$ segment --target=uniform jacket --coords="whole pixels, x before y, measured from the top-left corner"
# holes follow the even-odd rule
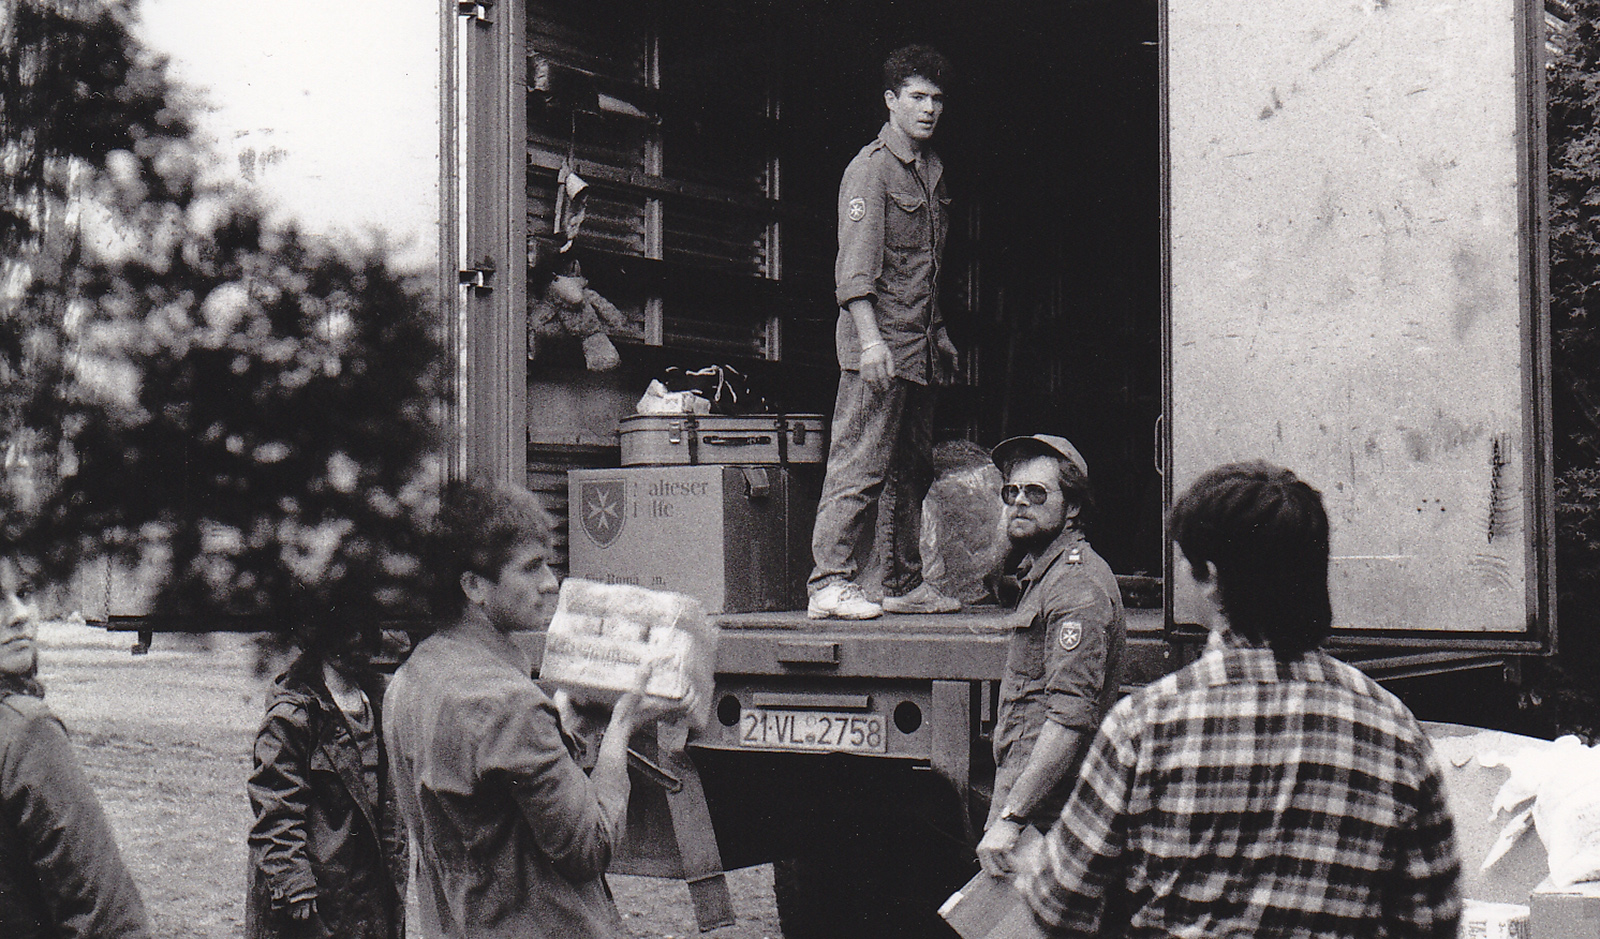
[[[0,936],[12,939],[147,939],[152,933],[142,898],[124,865],[104,813],[82,773],[62,725],[39,697],[19,691],[15,683],[0,684]]]
[[[402,936],[406,869],[405,833],[394,805],[393,787],[380,749],[378,792],[371,791],[352,730],[327,690],[317,661],[303,656],[276,679],[268,696],[266,715],[254,746],[254,769],[247,785],[255,819],[249,838],[251,864],[246,933],[252,939],[291,936],[392,939]],[[311,924],[294,924],[282,913],[287,904],[314,897],[317,915]],[[375,682],[363,687],[372,708],[381,709],[382,691]]]
[[[419,892],[425,933],[454,939],[512,937],[519,939],[617,939],[626,933],[603,878],[621,832],[610,830],[602,815],[596,787],[576,762],[576,743],[562,732],[555,706],[530,678],[531,668],[518,647],[487,624],[462,623],[422,641],[394,676],[386,700],[385,730],[401,806],[419,850]]]
[[[940,265],[948,228],[949,202],[940,160],[931,150],[923,149],[923,173],[916,172],[911,141],[887,122],[876,139],[857,154],[845,171],[838,200],[838,253],[836,259],[836,298],[841,308],[859,298],[872,298],[880,332],[893,357],[897,376],[921,385],[936,380],[933,336],[943,324],[938,302]],[[861,349],[852,316],[842,308],[836,331],[836,350],[841,369],[859,370]]]
[[[1023,593],[1010,621],[1011,629],[994,744],[997,773],[994,804],[1001,806],[1028,759],[1046,719],[1083,734],[1086,743],[1116,700],[1124,673],[1125,614],[1113,572],[1076,529],[1066,529],[1033,562],[1022,576]],[[1048,824],[1057,815],[1071,790],[1075,774],[1070,772],[1034,813],[1035,819]]]

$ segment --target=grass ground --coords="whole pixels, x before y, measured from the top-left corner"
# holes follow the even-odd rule
[[[130,656],[133,636],[81,625],[47,624],[42,630],[41,674],[51,707],[65,721],[87,773],[115,829],[125,861],[142,890],[158,935],[180,939],[228,939],[242,935],[247,833],[251,819],[245,788],[251,742],[259,722],[267,678],[255,675],[256,648],[249,637],[237,635],[158,636],[148,656]],[[681,882],[635,877],[613,877],[612,886],[631,936],[679,939],[698,935],[686,887]],[[702,935],[712,939],[777,939],[779,932],[773,898],[770,866],[733,872],[728,876],[740,923]]]

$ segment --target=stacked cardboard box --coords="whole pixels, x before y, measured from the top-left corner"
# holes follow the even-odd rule
[[[697,690],[700,708],[686,716],[694,727],[704,727],[709,715],[715,660],[717,633],[697,600],[687,596],[626,585],[596,583],[571,577],[562,584],[555,615],[546,635],[540,679],[570,692],[576,700],[608,702],[642,686],[645,694],[680,703]]]

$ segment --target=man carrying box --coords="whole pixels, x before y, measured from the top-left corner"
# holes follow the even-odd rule
[[[991,455],[1005,479],[1000,493],[1022,593],[1008,621],[1011,627],[993,746],[997,769],[991,808],[977,855],[984,870],[994,877],[1010,874],[1025,826],[1049,829],[1069,795],[1083,750],[1114,701],[1122,680],[1125,639],[1125,614],[1114,573],[1084,538],[1084,519],[1091,500],[1086,461],[1072,444],[1062,437],[1044,434],[1007,439]]]
[[[624,832],[630,791],[626,747],[635,729],[695,705],[692,699],[672,703],[630,691],[615,701],[592,774],[586,776],[576,760],[576,744],[563,728],[556,704],[530,679],[530,663],[507,634],[546,627],[559,586],[548,566],[551,520],[531,493],[519,488],[465,482],[447,493],[439,524],[440,562],[445,571],[456,622],[421,642],[397,672],[385,696],[384,729],[401,812],[417,845],[423,934],[458,939],[486,937],[621,938],[627,934],[602,877]]]

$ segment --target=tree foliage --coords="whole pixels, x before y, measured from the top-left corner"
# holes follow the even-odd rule
[[[1551,302],[1557,518],[1558,621],[1560,625],[1561,663],[1551,690],[1558,725],[1593,736],[1600,730],[1600,569],[1600,143],[1600,0],[1571,0],[1567,26],[1560,34],[1561,51],[1547,69],[1551,270]]]
[[[58,572],[100,557],[154,574],[149,613],[188,618],[193,629],[240,614],[283,631],[343,631],[418,612],[425,573],[419,544],[437,488],[433,465],[442,364],[433,299],[423,278],[392,269],[380,248],[352,249],[272,226],[248,195],[207,180],[211,157],[194,141],[185,93],[166,78],[166,65],[135,41],[130,8],[118,0],[14,0],[0,36],[0,127],[4,141],[0,241],[7,263],[0,301],[0,429],[10,454],[11,525]]]

